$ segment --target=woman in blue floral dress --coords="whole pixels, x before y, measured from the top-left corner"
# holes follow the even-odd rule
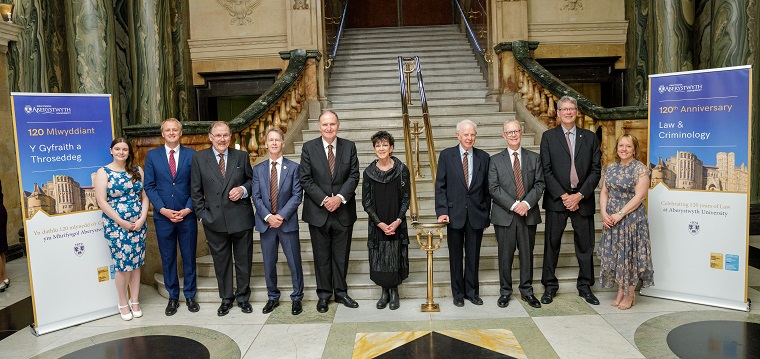
[[[604,178],[600,196],[600,208],[604,225],[598,253],[601,262],[600,277],[600,286],[608,288],[618,285],[617,298],[610,304],[622,310],[628,309],[635,304],[635,288],[640,280],[643,287],[654,285],[649,230],[646,210],[642,204],[648,191],[650,180],[649,167],[635,159],[639,151],[638,139],[631,135],[624,135],[618,138],[616,156],[620,160],[609,165],[604,172]]]
[[[97,171],[94,183],[96,199],[103,213],[104,234],[109,246],[116,271],[115,278],[119,301],[118,307],[123,320],[130,320],[134,317],[138,318],[143,315],[139,305],[140,269],[144,262],[145,250],[146,223],[149,199],[143,190],[143,171],[134,164],[134,157],[130,143],[125,138],[118,138],[111,142],[110,151],[114,161]],[[131,297],[127,300],[127,289]]]

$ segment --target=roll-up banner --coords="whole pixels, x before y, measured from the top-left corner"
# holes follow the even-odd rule
[[[647,201],[655,282],[654,287],[642,289],[641,294],[745,311],[749,309],[747,294],[748,269],[751,112],[751,66],[734,67],[654,75],[649,76],[649,162],[652,170],[651,183]]]
[[[102,213],[95,200],[93,182],[96,170],[112,161],[109,150],[113,135],[110,95],[23,93],[12,93],[11,97],[27,251],[34,319],[31,329],[36,336],[118,313],[118,299],[115,285],[113,264],[103,232]]]

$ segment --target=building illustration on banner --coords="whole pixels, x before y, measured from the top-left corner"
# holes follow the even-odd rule
[[[94,186],[83,186],[73,178],[69,175],[55,175],[48,181],[41,186],[36,182],[32,191],[24,191],[24,199],[26,212],[25,215],[27,219],[32,217],[37,211],[42,210],[48,214],[59,214],[98,209],[95,197]],[[95,173],[91,173],[91,179],[94,179]]]
[[[659,156],[657,164],[649,164],[652,170],[650,188],[654,188],[658,183],[663,183],[668,187],[674,189],[686,189],[731,192],[747,192],[749,174],[745,162],[736,167],[735,152],[716,152],[716,161],[714,166],[707,165],[693,153],[685,151],[677,151],[675,155],[664,160]]]

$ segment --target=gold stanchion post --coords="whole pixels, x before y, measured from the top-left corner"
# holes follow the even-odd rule
[[[448,223],[423,224],[417,223],[413,223],[413,226],[419,230],[416,237],[421,249],[427,251],[427,302],[421,305],[421,312],[440,312],[439,304],[434,302],[433,291],[433,252],[441,247],[440,245],[444,237],[441,229]],[[438,241],[433,245],[434,234],[438,234]],[[427,239],[424,244],[421,240],[422,235],[426,235]]]

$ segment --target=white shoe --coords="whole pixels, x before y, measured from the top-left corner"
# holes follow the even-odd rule
[[[131,306],[129,304],[125,306],[118,305],[118,307],[121,317],[124,321],[128,321],[132,319],[133,319],[133,315],[131,311],[131,310],[127,313],[129,314],[121,314],[121,309],[128,308]]]
[[[142,317],[143,313],[142,313],[141,309],[137,311],[133,310],[132,306],[134,305],[138,305],[139,307],[139,302],[136,302],[132,303],[131,300],[128,300],[128,304],[132,313],[134,318],[138,318]]]

